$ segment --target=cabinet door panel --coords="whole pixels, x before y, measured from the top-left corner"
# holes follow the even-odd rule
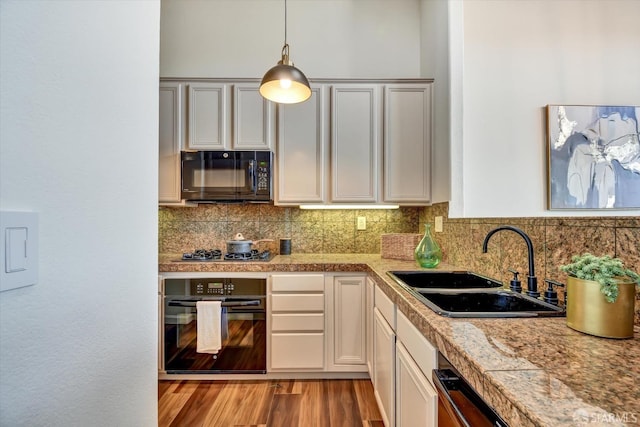
[[[396,427],[433,427],[437,426],[437,393],[433,387],[415,363],[403,345],[398,343],[396,353]]]
[[[300,104],[284,105],[278,105],[278,148],[276,154],[277,167],[276,204],[325,203],[325,183],[327,147],[325,100],[324,92],[320,87],[312,86],[312,94],[310,99]]]
[[[233,100],[234,108],[234,134],[233,141],[234,149],[241,150],[267,150],[271,148],[273,136],[273,115],[272,111],[273,107],[272,103],[268,101],[259,94],[259,86],[257,85],[234,85],[234,96]]]
[[[366,363],[366,354],[365,305],[366,300],[365,293],[365,277],[335,277],[334,287],[334,364],[354,364],[361,365]]]
[[[414,203],[427,204],[431,198],[431,101],[431,84],[422,85],[407,85],[389,86],[385,87],[384,144],[384,201],[398,203]]]
[[[367,366],[369,375],[375,386],[374,380],[373,367],[374,360],[373,331],[373,303],[375,283],[369,278],[366,279],[366,305],[365,303],[366,310],[366,328]]]
[[[395,305],[391,299],[377,286],[375,286],[374,297],[374,304],[380,313],[386,320],[390,324],[392,328],[396,329],[396,310]]]
[[[332,130],[331,145],[331,202],[376,202],[378,198],[378,172],[379,146],[379,88],[374,85],[334,85],[332,88],[331,121]]]
[[[182,132],[182,94],[183,86],[179,83],[161,83],[159,97],[159,202],[181,202],[180,185],[181,180],[180,173],[180,156]]]
[[[432,382],[431,375],[432,370],[437,368],[437,350],[420,332],[401,311],[397,311],[397,335],[398,339],[408,351],[429,382]]]
[[[271,368],[276,369],[322,369],[324,366],[324,333],[273,333],[271,340]]]
[[[222,149],[228,149],[230,145],[228,139],[228,125],[227,121],[228,114],[227,93],[228,89],[226,84],[218,83],[193,83],[189,85],[189,111],[188,148],[193,150]]]
[[[375,358],[374,369],[375,383],[374,394],[381,412],[385,426],[395,426],[395,356],[395,333],[387,323],[384,318],[378,310],[374,308],[374,344]]]

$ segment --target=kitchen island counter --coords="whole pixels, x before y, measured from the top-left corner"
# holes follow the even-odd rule
[[[395,270],[419,270],[415,262],[380,258],[379,254],[300,254],[285,256],[275,256],[270,262],[174,262],[180,255],[160,255],[159,273],[175,272],[366,272],[412,322],[450,361],[490,405],[512,426],[640,425],[640,338],[640,329],[636,326],[634,338],[622,340],[599,338],[577,332],[567,327],[565,318],[452,319],[437,315],[392,280],[386,273]],[[465,270],[452,265],[440,264],[438,270]]]

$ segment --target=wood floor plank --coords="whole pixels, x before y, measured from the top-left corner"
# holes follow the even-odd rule
[[[277,380],[279,381],[274,381],[274,385],[276,389],[276,394],[301,394],[301,385],[299,381],[293,380]]]
[[[203,421],[203,426],[225,426],[266,424],[269,416],[273,395],[273,387],[271,387],[269,382],[261,381],[229,381],[220,392],[215,403],[210,408]]]
[[[158,400],[159,402],[162,397],[169,389],[174,388],[175,388],[176,384],[172,382],[166,381],[158,381],[158,390],[157,388],[158,394]]]
[[[165,393],[158,402],[159,409],[158,418],[158,426],[169,426],[180,412],[192,395],[188,393]]]
[[[169,426],[174,427],[181,427],[188,426],[190,427],[203,426],[203,421],[211,407],[215,402],[219,394],[225,385],[227,381],[198,381],[196,389]]]
[[[270,427],[292,427],[306,425],[307,420],[300,420],[300,410],[302,395],[298,394],[274,394],[272,407],[267,424]],[[304,421],[305,423],[301,425],[301,421]]]
[[[370,397],[374,395],[373,386],[369,380],[361,379],[363,380],[353,380],[353,383],[360,414],[363,420],[370,421],[382,421],[382,417],[376,402],[375,400]]]
[[[177,382],[174,389],[170,390],[171,392],[178,393],[186,393],[193,394],[201,384],[201,381],[192,381],[182,380]]]
[[[333,380],[324,384],[328,390],[328,400],[330,425],[333,427],[350,427],[362,424],[362,418],[359,412],[357,400],[352,380]]]
[[[328,396],[325,389],[325,382],[322,380],[306,380],[297,382],[300,386],[302,398],[300,404],[300,420],[304,422],[305,427],[330,427]]]

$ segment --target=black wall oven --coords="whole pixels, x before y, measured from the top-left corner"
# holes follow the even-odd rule
[[[224,278],[206,277],[204,278],[165,278],[162,295],[163,303],[161,338],[161,370],[169,374],[255,374],[266,373],[266,278]],[[197,353],[197,317],[196,302],[202,300],[221,300],[221,334],[222,348],[217,354]]]
[[[271,200],[272,178],[272,153],[267,151],[203,151],[189,152],[183,151],[181,155],[181,169],[182,177],[181,198],[188,201],[221,202],[245,201],[254,202],[267,202]]]
[[[432,373],[432,379],[438,395],[438,427],[508,427],[508,425],[475,391],[469,384],[442,354],[438,351],[438,369],[434,369]]]

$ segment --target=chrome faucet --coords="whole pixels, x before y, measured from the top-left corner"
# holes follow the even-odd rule
[[[529,236],[522,230],[516,227],[505,225],[496,228],[490,231],[486,236],[483,243],[482,252],[487,253],[488,242],[492,235],[501,230],[510,230],[520,235],[526,241],[528,252],[528,257],[529,271],[527,279],[527,286],[528,288],[526,294],[537,299],[541,295],[537,288],[537,279],[535,275],[534,256],[533,245]]]

